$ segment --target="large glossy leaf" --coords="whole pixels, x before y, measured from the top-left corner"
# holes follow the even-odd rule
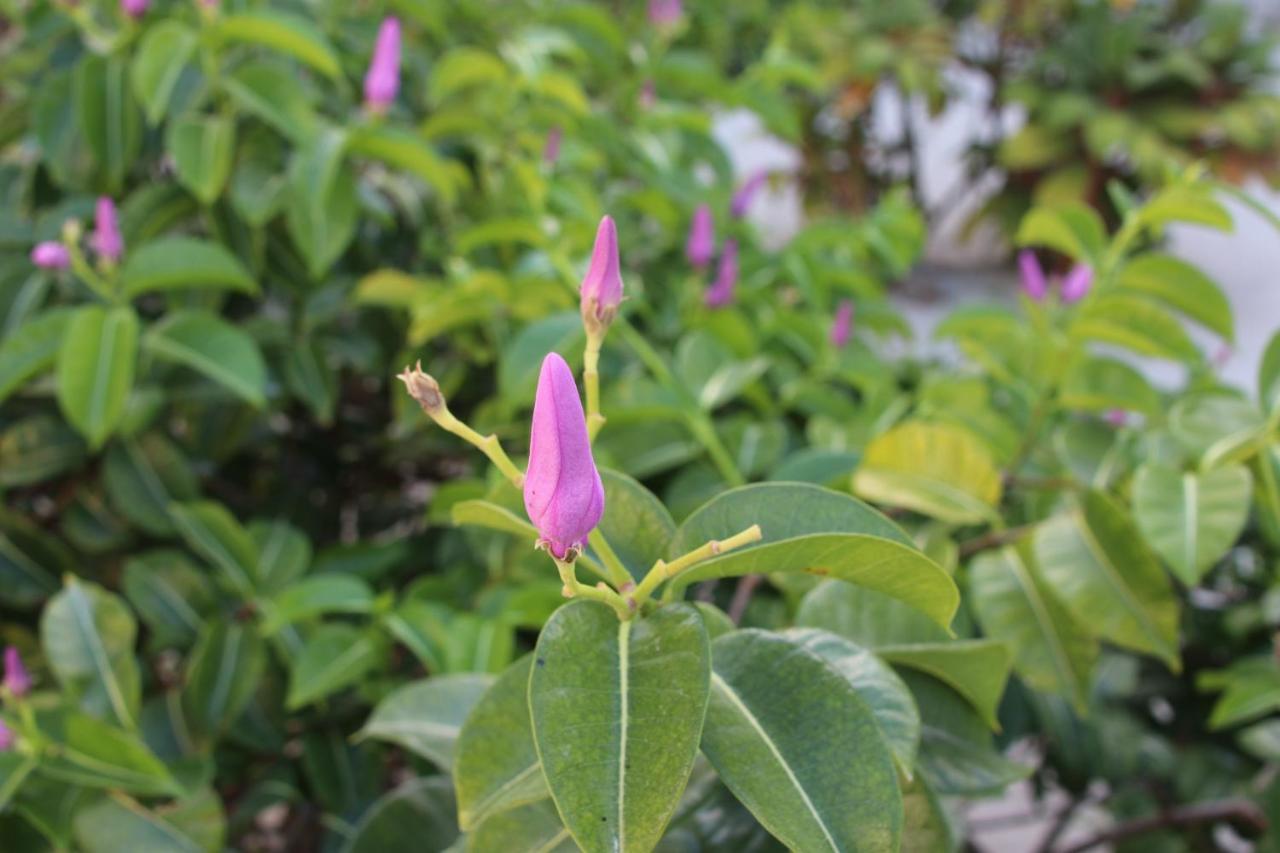
[[[142,116],[128,81],[128,67],[120,56],[103,57],[87,54],[74,69],[72,95],[81,133],[98,166],[105,185],[112,193],[119,191],[130,168],[137,163],[142,137]]]
[[[341,78],[341,67],[337,56],[323,35],[307,18],[274,10],[257,10],[222,16],[217,23],[216,32],[224,39],[246,42],[263,46],[291,56],[334,80]]]
[[[252,538],[224,506],[210,501],[196,501],[170,505],[170,512],[178,531],[189,547],[220,572],[225,585],[246,598],[251,598],[257,581],[258,550]]]
[[[637,580],[641,579],[651,566],[666,553],[667,545],[675,534],[676,526],[665,506],[641,484],[627,475],[607,469],[600,471],[605,490],[605,510],[599,528],[611,547],[627,569]]]
[[[258,294],[258,287],[251,274],[238,259],[220,244],[191,237],[175,236],[152,241],[130,252],[120,273],[122,286],[126,295],[132,298],[151,292],[168,292],[198,289],[228,290],[250,294]]]
[[[1234,340],[1233,321],[1230,304],[1221,289],[1207,276],[1197,268],[1173,256],[1154,252],[1141,254],[1121,267],[1116,277],[1116,286],[1121,291],[1140,294],[1157,300],[1197,322],[1229,341]]]
[[[355,683],[377,664],[379,655],[378,647],[371,638],[354,627],[343,624],[329,624],[321,627],[311,634],[292,669],[286,703],[289,710],[295,710]]]
[[[147,332],[144,342],[145,349],[159,359],[187,366],[214,381],[255,407],[262,407],[265,403],[266,367],[257,345],[248,334],[213,314],[193,311],[173,313]]]
[[[451,769],[462,726],[468,715],[495,681],[492,676],[476,674],[455,674],[434,677],[405,685],[392,692],[379,703],[360,732],[360,737],[370,737],[398,744],[430,760],[443,769]]]
[[[1086,706],[1092,668],[1097,656],[1097,644],[1056,597],[1035,563],[1030,547],[1023,545],[1018,547],[1010,546],[980,554],[970,565],[968,573],[972,604],[986,635],[1004,641],[1012,652],[1015,670],[1033,688],[1066,696],[1082,711]]]
[[[1251,495],[1251,479],[1248,469],[1237,464],[1202,472],[1181,471],[1156,462],[1147,462],[1139,468],[1134,478],[1132,490],[1132,508],[1137,525],[1152,548],[1166,560],[1180,579],[1188,585],[1196,585],[1207,571],[1232,547],[1247,521]]]
[[[147,747],[137,734],[116,727],[93,717],[78,713],[53,712],[37,716],[38,727],[58,748],[47,753],[42,759],[41,773],[59,780],[76,784],[154,796],[174,795],[181,792],[176,782],[164,765]]]
[[[191,655],[183,699],[186,716],[195,730],[210,735],[215,735],[228,729],[236,720],[257,691],[267,662],[266,645],[251,626],[221,621],[207,622]]]
[[[1004,643],[997,640],[974,639],[945,642],[880,647],[876,651],[882,658],[900,668],[905,667],[927,673],[944,682],[968,701],[989,727],[998,728],[997,710],[1010,672],[1011,655]]]
[[[710,682],[710,644],[701,616],[690,604],[671,604],[646,617],[621,622],[610,608],[596,602],[575,600],[554,613],[539,638],[528,692],[535,743],[551,793],[563,820],[580,846],[587,850],[649,851],[657,844],[682,795],[698,751]]]
[[[383,795],[366,811],[342,848],[342,853],[380,853],[415,850],[451,851],[458,836],[453,790],[446,776],[414,779]]]
[[[194,54],[197,43],[197,35],[189,26],[171,18],[148,28],[140,43],[131,67],[131,78],[134,92],[143,106],[147,120],[152,125],[158,124],[166,112],[172,95],[185,67]]]
[[[870,710],[902,774],[908,778],[912,776],[920,735],[920,716],[910,691],[890,666],[869,650],[829,632],[808,628],[795,628],[781,633],[784,637],[820,657],[847,680]]]
[[[1102,493],[1088,492],[1076,507],[1041,524],[1035,535],[1035,554],[1045,580],[1076,619],[1098,637],[1135,650],[1155,654],[1175,669],[1179,666],[1178,647],[1178,607],[1167,577],[1150,551],[1143,544],[1136,527],[1120,507]]]
[[[1002,492],[1000,473],[986,447],[968,430],[954,425],[915,421],[902,424],[879,436],[868,445],[853,478],[854,489],[863,498],[888,505],[905,507],[948,522],[959,524],[982,522],[993,518]]]
[[[94,449],[100,447],[115,429],[124,413],[125,404],[132,388],[137,358],[139,326],[137,315],[128,307],[106,308],[88,306],[78,310],[66,330],[57,360],[58,398],[63,413]]]
[[[40,625],[42,644],[47,662],[64,688],[77,697],[87,711],[114,720],[127,729],[137,725],[140,700],[140,673],[133,651],[136,632],[134,617],[122,599],[98,586],[67,575],[64,588],[45,606]]]
[[[917,643],[944,643],[949,637],[947,630],[914,609],[883,593],[835,580],[821,583],[805,595],[797,611],[795,620],[797,625],[818,628],[840,635],[872,650],[888,646],[905,646]]]
[[[170,534],[175,530],[168,513],[169,503],[190,500],[198,495],[198,480],[186,458],[176,446],[161,434],[152,432],[136,439],[128,438],[112,445],[106,454],[103,467],[103,481],[114,508],[145,531],[158,535]]]
[[[457,787],[459,823],[468,832],[498,812],[547,798],[548,792],[534,742],[528,702],[528,684],[535,655],[529,654],[507,668],[481,698],[463,724],[457,745],[454,775]]]
[[[169,853],[217,853],[222,850],[226,828],[221,802],[212,789],[204,789],[198,793],[167,806],[152,809],[123,794],[113,793],[77,811],[74,820],[74,831],[79,848],[88,853],[114,853],[121,850],[146,851],[165,851]]]
[[[71,308],[62,308],[44,312],[34,317],[12,332],[0,344],[0,403],[29,380],[52,367],[62,346],[65,330],[78,311]]]
[[[702,748],[724,783],[772,834],[794,851],[896,850],[904,817],[893,759],[874,717],[848,680],[819,656],[783,636],[750,629],[719,637],[713,645],[714,673]]]
[[[969,704],[958,694],[941,682],[922,673],[907,670],[902,676],[914,695],[922,720],[922,736],[918,768],[924,782],[940,795],[981,795],[999,792],[1012,783],[1026,777],[1033,768],[1008,761],[993,748],[988,727]]]
[[[506,853],[577,853],[580,849],[564,826],[552,801],[548,798],[491,816],[468,835],[467,852],[472,853],[484,853],[488,851],[502,851]]]

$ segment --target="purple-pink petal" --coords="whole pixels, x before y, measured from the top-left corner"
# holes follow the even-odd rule
[[[553,126],[548,133],[543,152],[543,160],[548,165],[555,165],[559,158],[561,145],[563,137],[563,129],[559,126]]]
[[[694,266],[700,268],[707,266],[714,257],[715,247],[714,220],[710,206],[704,203],[695,210],[686,245],[686,255],[690,263]]]
[[[682,0],[649,0],[648,7],[648,16],[651,23],[656,26],[669,26],[679,21],[683,13]]]
[[[149,4],[149,0],[120,0],[120,8],[126,15],[136,18],[143,16],[147,11]]]
[[[55,270],[68,268],[70,264],[70,253],[66,246],[56,241],[47,241],[37,244],[30,253],[30,260],[36,266],[43,269]]]
[[[1018,254],[1018,263],[1023,291],[1029,298],[1035,301],[1042,301],[1047,294],[1048,288],[1044,272],[1034,251],[1027,249]]]
[[[851,337],[854,314],[854,302],[849,299],[844,299],[838,306],[830,332],[830,341],[836,348],[844,348],[848,343]]]
[[[713,308],[723,307],[733,302],[739,273],[738,264],[738,246],[737,241],[731,238],[726,240],[722,251],[717,270],[716,278],[706,292],[705,301],[707,306]]]
[[[1089,265],[1081,263],[1074,265],[1064,278],[1061,285],[1061,295],[1064,302],[1069,304],[1078,301],[1086,296],[1092,286],[1093,276],[1093,270]]]
[[[606,215],[599,223],[589,265],[580,287],[580,293],[584,307],[593,299],[598,318],[602,313],[615,311],[622,300],[623,292],[616,226],[611,217]]]
[[[529,460],[524,486],[524,500],[527,513],[543,540],[555,556],[563,558],[569,548],[581,547],[602,516],[604,505],[603,485],[593,459],[583,409],[572,373],[562,357],[553,352],[547,355],[542,364],[534,403]]]
[[[97,199],[95,211],[95,230],[90,242],[94,250],[101,259],[114,263],[119,261],[124,251],[124,244],[119,227],[116,208],[111,198],[103,196]]]
[[[364,80],[365,104],[371,109],[378,112],[385,111],[395,101],[399,87],[401,31],[399,21],[393,17],[387,17],[381,23],[369,67]]]
[[[10,751],[16,743],[16,734],[0,719],[0,752]]]
[[[769,177],[769,173],[764,170],[759,170],[749,177],[735,193],[731,201],[730,211],[733,217],[738,218],[745,216],[752,202]]]
[[[7,646],[4,653],[4,670],[3,687],[13,696],[23,696],[30,690],[31,680],[16,647]]]

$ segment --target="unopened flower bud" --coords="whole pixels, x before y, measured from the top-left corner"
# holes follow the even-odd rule
[[[33,264],[41,269],[54,270],[66,269],[70,264],[70,253],[66,246],[59,242],[53,241],[46,241],[38,244],[31,250],[30,259]]]
[[[91,242],[94,250],[105,263],[116,264],[123,255],[124,244],[119,227],[116,208],[113,200],[106,196],[98,198],[95,214],[95,229]]]
[[[705,294],[705,304],[711,308],[720,308],[733,303],[739,273],[738,266],[738,246],[735,239],[726,239],[717,270],[716,278]]]
[[[16,734],[2,721],[0,721],[0,752],[4,752],[12,750],[16,743]]]
[[[731,201],[730,211],[733,218],[741,218],[746,215],[752,202],[769,177],[769,173],[764,170],[759,170],[747,179],[735,193]]]
[[[4,658],[4,672],[3,687],[11,695],[17,697],[24,696],[31,688],[31,679],[22,661],[17,648],[10,646],[5,649]]]
[[[598,334],[611,323],[622,300],[623,292],[616,227],[611,217],[605,215],[599,224],[589,266],[580,287],[582,317],[588,332]]]
[[[830,332],[830,341],[837,348],[844,348],[850,340],[852,329],[854,313],[854,302],[849,299],[843,299],[839,305]]]
[[[134,18],[141,18],[146,12],[149,5],[149,0],[120,0],[120,9],[128,16]]]
[[[434,418],[446,411],[445,401],[437,381],[421,369],[420,361],[411,369],[406,367],[403,373],[397,376],[405,385],[410,395],[428,415]]]
[[[1068,304],[1076,302],[1085,297],[1091,288],[1093,280],[1093,270],[1089,265],[1081,263],[1072,267],[1063,280],[1061,286],[1061,294],[1063,302]]]
[[[1048,288],[1044,272],[1034,251],[1027,249],[1018,254],[1018,263],[1022,287],[1025,294],[1031,299],[1038,302],[1043,300],[1047,294]]]
[[[401,33],[398,19],[390,17],[383,20],[380,26],[370,64],[364,80],[365,107],[377,114],[385,113],[396,99],[399,87]]]
[[[686,245],[686,257],[693,266],[700,269],[709,265],[714,255],[715,247],[714,219],[709,205],[703,203],[695,210]]]

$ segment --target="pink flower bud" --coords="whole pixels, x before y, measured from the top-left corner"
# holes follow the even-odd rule
[[[643,85],[639,97],[639,106],[644,110],[650,110],[655,106],[657,97],[656,92],[656,85],[654,79],[647,79]]]
[[[843,349],[848,343],[851,337],[854,314],[854,302],[849,299],[844,299],[839,304],[830,332],[830,341],[837,348]]]
[[[1079,301],[1089,292],[1093,279],[1093,271],[1089,265],[1081,263],[1074,265],[1061,282],[1061,294],[1063,302],[1069,304]]]
[[[671,26],[679,21],[683,13],[682,0],[649,0],[648,7],[648,15],[650,23],[657,27]]]
[[[706,292],[705,299],[706,305],[711,308],[720,308],[732,303],[739,273],[738,268],[738,246],[736,240],[731,238],[726,240],[721,255],[715,280]]]
[[[15,647],[10,646],[5,649],[4,656],[4,673],[3,686],[12,696],[21,697],[29,691],[31,686],[31,680],[27,671],[24,666],[19,653]]]
[[[146,13],[149,4],[149,0],[120,0],[120,7],[123,13],[134,18],[140,18]]]
[[[399,20],[393,17],[388,17],[383,20],[380,26],[370,64],[364,80],[365,103],[368,109],[376,113],[384,113],[395,100],[399,89],[400,49],[401,36]]]
[[[16,743],[16,734],[2,721],[0,721],[0,752],[10,751]]]
[[[66,246],[56,241],[47,241],[37,244],[30,253],[30,260],[36,266],[43,269],[56,270],[67,268],[70,264],[70,253]]]
[[[562,357],[553,352],[547,355],[542,364],[534,403],[528,468],[524,484],[524,502],[529,517],[540,534],[539,545],[546,548],[558,559],[572,559],[584,546],[589,533],[600,522],[604,507],[604,493],[601,479],[593,459],[583,409],[572,373]]]
[[[1028,249],[1021,251],[1018,255],[1018,263],[1023,291],[1031,299],[1038,302],[1043,300],[1047,294],[1047,282],[1042,268],[1034,251]]]
[[[543,153],[543,159],[546,164],[550,166],[554,166],[558,160],[560,155],[560,150],[563,137],[563,131],[561,127],[555,126],[548,132]]]
[[[714,221],[710,206],[704,203],[695,210],[686,245],[686,255],[690,263],[697,268],[702,268],[708,265],[714,256],[715,247]]]
[[[95,217],[95,230],[91,240],[92,247],[102,260],[112,263],[118,262],[123,255],[124,245],[118,224],[116,208],[113,201],[107,197],[100,197],[97,201]]]
[[[1114,427],[1119,428],[1123,427],[1127,424],[1128,416],[1124,409],[1114,408],[1107,411],[1105,417],[1108,424]]]
[[[753,200],[770,176],[767,171],[761,170],[755,173],[744,182],[734,195],[731,201],[730,211],[733,217],[742,218],[747,212]]]
[[[593,320],[606,324],[611,321],[623,297],[623,282],[621,276],[616,227],[611,217],[606,215],[599,224],[589,266],[580,287],[581,305],[584,319],[589,323]]]
[[[1212,357],[1212,365],[1219,371],[1223,370],[1234,356],[1234,349],[1230,344],[1224,343],[1215,351]]]

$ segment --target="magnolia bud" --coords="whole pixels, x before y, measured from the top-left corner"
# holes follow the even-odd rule
[[[580,287],[582,317],[588,332],[598,334],[611,323],[622,300],[623,292],[616,227],[611,217],[605,215],[599,224],[589,266]]]

